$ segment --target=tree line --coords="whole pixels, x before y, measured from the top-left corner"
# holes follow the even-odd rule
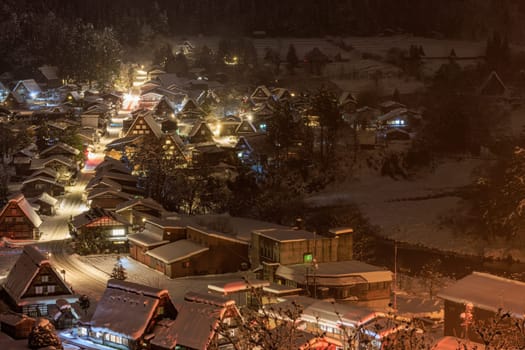
[[[258,30],[266,31],[269,35],[314,36],[350,34],[367,35],[380,33],[403,32],[426,35],[438,32],[446,36],[469,38],[485,38],[494,30],[508,29],[508,34],[517,39],[523,30],[522,21],[525,10],[525,5],[517,0],[470,0],[466,1],[446,0],[406,0],[402,1],[380,0],[330,0],[322,1],[310,0],[268,1],[240,0],[180,0],[176,1],[160,0],[153,2],[143,0],[85,1],[71,1],[53,0],[38,2],[7,0],[6,4],[21,12],[34,11],[38,13],[54,12],[62,18],[70,20],[80,18],[100,28],[108,26],[115,27],[131,44],[143,30],[184,34],[248,34]]]

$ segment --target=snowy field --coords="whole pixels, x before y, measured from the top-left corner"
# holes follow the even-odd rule
[[[471,183],[472,179],[471,173],[477,168],[486,165],[485,161],[473,159],[465,160],[451,160],[438,164],[434,172],[425,174],[413,180],[396,180],[374,174],[365,170],[355,179],[334,185],[320,194],[315,195],[308,199],[308,205],[313,206],[324,206],[336,204],[355,203],[359,206],[372,223],[379,226],[383,236],[399,241],[422,245],[428,247],[472,255],[485,254],[484,244],[455,234],[447,227],[441,225],[442,219],[456,211],[461,202],[459,197],[445,197],[423,200],[399,200],[409,198],[422,197],[439,194]]]

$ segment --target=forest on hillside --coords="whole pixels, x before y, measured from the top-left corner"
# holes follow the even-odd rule
[[[52,12],[59,17],[70,21],[79,18],[100,28],[110,26],[122,34],[124,43],[132,44],[138,34],[145,31],[164,32],[168,34],[239,35],[248,35],[256,31],[263,31],[272,36],[373,35],[395,33],[409,33],[417,35],[447,37],[467,39],[484,39],[496,30],[516,42],[525,36],[525,2],[520,0],[295,0],[155,0],[91,0],[87,1],[73,0],[49,0],[37,2],[26,0],[4,0],[0,8],[0,17],[6,17],[15,13],[22,17],[26,13],[46,14]]]

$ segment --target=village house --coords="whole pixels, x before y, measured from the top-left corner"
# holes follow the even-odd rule
[[[74,162],[77,161],[78,155],[79,157],[80,152],[79,150],[69,145],[62,142],[59,142],[47,148],[40,152],[39,157],[42,158],[49,158],[50,156],[59,155],[69,159]]]
[[[148,256],[144,260],[148,265],[172,278],[195,275],[217,274],[244,270],[249,267],[248,250],[249,243],[238,238],[234,235],[222,233],[200,227],[196,225],[185,226],[185,237],[153,248],[152,246],[162,240],[166,240],[166,236],[157,234],[151,239],[145,235],[138,236],[132,236],[131,256],[137,255],[141,260],[141,254]]]
[[[382,268],[371,265],[355,260],[345,261],[319,263],[308,263],[289,265],[282,265],[278,267],[275,273],[276,280],[282,284],[289,286],[301,288],[305,290],[307,294],[322,299],[330,298],[340,302],[350,301],[361,302],[365,302],[373,300],[383,300],[385,305],[389,302],[391,292],[392,276],[391,272]]]
[[[42,194],[35,198],[30,199],[31,204],[37,211],[41,215],[45,215],[52,216],[56,214],[57,205],[59,201],[44,191]]]
[[[46,168],[50,168],[56,171],[58,175],[58,181],[62,183],[67,183],[78,173],[79,167],[77,163],[68,158],[61,155],[53,155],[42,159],[38,158],[34,158],[31,160],[30,171],[40,170]]]
[[[145,219],[153,217],[156,218],[161,218],[163,213],[165,212],[164,208],[157,202],[151,198],[137,198],[121,203],[116,207],[115,212],[123,217],[134,226],[143,224]]]
[[[63,299],[70,303],[76,302],[78,298],[73,292],[70,286],[67,285],[61,275],[55,270],[46,256],[39,248],[33,245],[25,245],[22,253],[9,273],[3,286],[5,300],[13,311],[22,313],[32,317],[43,316],[48,316],[48,306],[56,303],[58,299]]]
[[[54,197],[64,195],[65,191],[65,186],[47,177],[39,175],[40,176],[32,176],[23,181],[21,191],[27,198],[37,197],[45,192],[49,194]]]
[[[9,91],[11,92],[8,92],[5,98],[2,102],[2,105],[7,108],[13,110],[22,108],[26,106],[26,105],[25,101],[23,97],[17,93],[13,91]]]
[[[159,322],[154,330],[154,336],[150,343],[151,345],[151,350],[167,350],[182,349],[193,350],[216,349],[230,349],[231,345],[230,340],[219,332],[220,325],[228,325],[228,330],[233,336],[238,326],[236,322],[240,317],[240,313],[236,306],[235,302],[226,298],[214,295],[189,292],[185,296],[183,301],[175,304],[178,313],[176,319],[172,321]]]
[[[262,85],[257,87],[256,87],[254,91],[252,93],[249,98],[253,103],[255,105],[264,103],[270,98],[272,98],[272,93],[266,86]]]
[[[120,190],[107,187],[103,188],[98,188],[90,190],[87,196],[87,201],[90,208],[100,208],[110,210],[115,210],[117,206],[136,197]]]
[[[23,176],[27,175],[31,173],[30,169],[31,161],[36,155],[38,151],[36,144],[32,143],[31,144],[22,149],[18,151],[13,155],[12,162],[15,168],[15,172],[17,176]]]
[[[38,239],[40,235],[39,228],[42,222],[42,221],[34,209],[26,199],[23,194],[20,194],[9,200],[0,213],[0,237],[3,237],[11,239],[30,240]]]
[[[14,339],[27,339],[31,331],[35,324],[35,318],[22,314],[9,311],[0,314],[0,329],[9,336]]]
[[[42,91],[40,87],[34,79],[28,79],[26,80],[22,80],[18,82],[12,91],[18,94],[25,100],[34,100],[40,95]]]
[[[512,318],[523,320],[524,316],[525,306],[525,300],[523,296],[525,292],[525,283],[485,273],[478,272],[474,272],[469,275],[459,280],[455,283],[445,288],[438,293],[438,297],[444,300],[444,335],[465,338],[475,341],[480,342],[479,335],[475,332],[474,327],[469,327],[469,325],[475,322],[487,322],[497,314],[499,309],[504,313],[509,312]]]
[[[95,343],[119,349],[138,350],[149,344],[150,340],[154,337],[154,330],[158,323],[176,319],[178,313],[170,298],[168,291],[164,289],[159,289],[125,281],[112,279],[107,282],[107,287],[99,302],[90,321],[86,323],[80,323],[78,329],[78,336],[89,340]]]
[[[254,267],[261,266],[262,279],[272,281],[274,281],[275,270],[281,265],[306,264],[315,262],[317,263],[332,262],[352,260],[353,234],[353,229],[340,229],[331,231],[331,236],[327,236],[317,235],[313,232],[297,229],[278,229],[256,230],[252,232],[251,249],[250,256],[251,262]]]
[[[71,224],[74,236],[80,236],[90,233],[88,232],[95,233],[102,236],[106,236],[113,244],[117,249],[126,250],[127,236],[131,224],[120,215],[111,211],[99,207],[95,207],[90,210],[73,217]]]
[[[130,257],[146,265],[150,266],[150,256],[146,254],[149,250],[168,244],[168,243],[186,238],[186,228],[177,221],[171,220],[163,220],[150,218],[146,218],[143,223],[143,227],[139,232],[128,235],[129,245]]]

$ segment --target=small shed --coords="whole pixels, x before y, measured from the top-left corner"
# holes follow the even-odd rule
[[[28,337],[35,323],[35,319],[22,314],[17,313],[8,311],[0,314],[0,326],[2,331],[10,336],[15,339],[24,339]]]

